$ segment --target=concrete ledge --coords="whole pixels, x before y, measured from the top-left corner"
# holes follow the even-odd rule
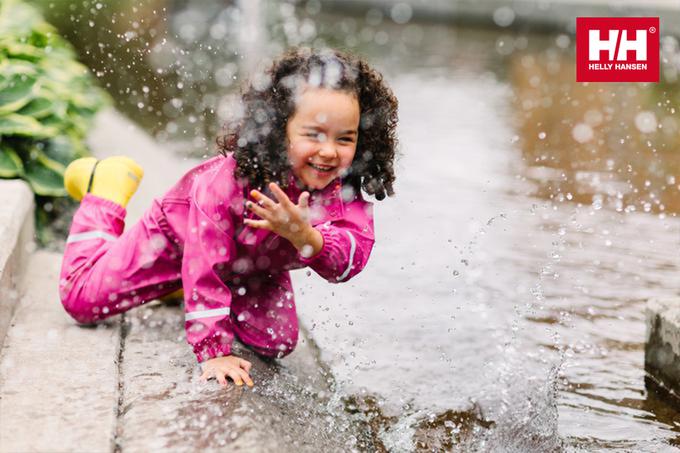
[[[118,380],[116,359],[120,341],[119,320],[113,319],[95,328],[78,326],[64,311],[58,297],[58,281],[62,255],[40,251],[31,256],[27,267],[28,271],[22,284],[23,294],[20,300],[0,356],[0,452],[33,452],[57,451],[108,452],[112,450],[112,432],[115,422],[118,393],[117,384]]]
[[[329,377],[313,360],[313,347],[303,333],[295,352],[280,361],[263,360],[239,343],[234,341],[234,353],[254,363],[251,374],[256,385],[252,388],[235,386],[231,381],[227,390],[221,389],[213,379],[206,384],[199,383],[200,370],[184,338],[182,308],[153,303],[144,308],[127,313],[121,369],[123,386],[117,435],[117,447],[124,452],[139,452],[171,450],[176,452],[213,451],[221,450],[256,452],[297,451],[350,451],[356,434],[340,411],[334,415],[328,412],[330,395]]]
[[[9,324],[19,299],[18,284],[26,263],[28,255],[33,248],[34,230],[34,196],[27,183],[21,180],[0,180],[0,349],[3,344]]]
[[[670,298],[666,299],[653,299],[648,302],[646,308],[646,332],[645,367],[649,379],[659,387],[673,397],[675,403],[680,403],[680,298]]]

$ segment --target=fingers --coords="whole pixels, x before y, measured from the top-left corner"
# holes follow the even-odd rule
[[[263,205],[256,204],[251,201],[246,201],[246,208],[264,220],[268,221],[268,223],[261,222],[257,223],[251,221],[260,219],[243,220],[245,224],[258,228],[263,228],[280,233],[280,228],[290,222],[292,216],[298,208],[290,200],[280,188],[273,183],[273,191],[275,195],[281,202],[277,204],[257,190],[251,190],[251,195],[255,198],[263,202]]]
[[[251,362],[248,361],[243,359],[239,359],[239,365],[242,369],[242,376],[244,380],[249,387],[252,387],[254,384],[252,380],[249,375],[250,370],[252,366]]]
[[[261,206],[257,205],[250,201],[246,201],[246,207],[262,218],[265,219],[269,218],[270,214],[268,210]]]
[[[240,372],[238,369],[232,368],[227,371],[227,375],[232,378],[233,382],[234,381],[237,386],[242,386],[243,384],[243,380],[241,376]]]
[[[254,384],[249,375],[244,369],[240,370],[241,376],[242,378],[249,387],[253,387],[255,385]]]
[[[227,381],[223,372],[219,371],[218,370],[215,374],[218,381],[221,387],[226,388],[227,386]]]
[[[285,193],[277,184],[272,182],[268,185],[270,189],[278,201],[284,206],[289,207],[293,204]]]
[[[245,370],[246,372],[250,372],[252,365],[249,361],[242,359],[241,359],[239,363],[239,366]]]
[[[200,380],[205,383],[212,377],[214,376],[214,369],[210,365],[205,362],[201,364],[202,373],[199,379]]]
[[[310,196],[309,192],[304,191],[300,196],[299,201],[299,206],[304,209],[309,207],[309,200]]]
[[[244,224],[248,225],[252,227],[265,229],[270,230],[272,229],[271,226],[270,222],[266,220],[262,220],[244,219]]]
[[[244,383],[253,388],[254,384],[249,374],[252,365],[249,361],[233,356],[229,356],[227,363],[217,366],[206,366],[199,379],[205,383],[213,376],[222,388],[228,387],[228,382],[227,377],[231,378],[237,386],[242,386]]]
[[[220,370],[210,369],[210,368],[205,370],[202,374],[199,379],[204,383],[208,381],[211,377],[215,377],[219,384],[223,388],[227,387],[227,383],[224,372]]]
[[[259,205],[269,207],[273,207],[276,203],[268,197],[259,191],[254,189],[250,191],[250,195],[257,200]]]

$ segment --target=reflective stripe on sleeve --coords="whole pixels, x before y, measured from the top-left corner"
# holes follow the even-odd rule
[[[185,320],[187,321],[195,319],[205,318],[209,317],[227,315],[231,312],[229,307],[224,307],[222,308],[190,312],[185,314]]]
[[[107,241],[113,241],[117,239],[117,237],[103,231],[93,230],[95,231],[91,231],[69,235],[67,239],[66,243],[71,243],[83,241],[93,239],[103,239]]]
[[[348,235],[350,239],[351,244],[349,261],[348,265],[346,269],[340,277],[338,277],[338,281],[340,281],[347,277],[352,267],[356,248],[356,242],[354,236],[349,231],[345,230]]]

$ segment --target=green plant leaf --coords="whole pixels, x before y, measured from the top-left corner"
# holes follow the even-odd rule
[[[8,80],[13,76],[22,74],[28,76],[37,76],[39,71],[34,64],[23,60],[11,59],[8,58],[0,61],[0,76]]]
[[[45,51],[32,45],[14,42],[8,42],[3,46],[4,50],[10,57],[29,61],[36,62],[42,59],[45,55]]]
[[[55,106],[55,101],[49,99],[45,97],[36,97],[23,107],[16,113],[26,116],[30,116],[37,119],[43,118],[50,115],[53,111]]]
[[[51,129],[55,129],[59,130],[60,135],[66,134],[74,128],[69,116],[60,117],[53,114],[48,116],[41,119],[40,122],[43,126]],[[82,137],[82,133],[78,136]]]
[[[31,186],[35,194],[43,196],[65,196],[66,192],[63,183],[64,166],[50,159],[42,152],[35,148],[30,151],[32,157],[24,164],[25,170],[25,178]]]
[[[23,176],[24,170],[21,159],[17,153],[6,145],[0,145],[0,178],[15,178]]]
[[[55,127],[45,126],[33,118],[16,114],[11,114],[4,116],[0,116],[0,137],[5,136],[19,136],[30,137],[39,139],[53,137],[59,133],[59,129]]]
[[[63,166],[66,166],[75,159],[83,155],[84,149],[78,149],[83,148],[79,141],[73,140],[67,136],[62,135],[45,141],[42,149],[45,155],[46,156],[53,161],[57,162]]]
[[[35,78],[24,75],[13,75],[4,85],[2,90],[0,90],[0,115],[15,112],[31,101],[39,86]]]
[[[69,42],[62,38],[54,27],[45,21],[38,10],[23,0],[0,0],[0,177],[24,177],[38,196],[53,197],[64,197],[63,176],[66,165],[76,158],[90,155],[83,141],[92,123],[94,114],[103,106],[112,104],[112,99],[107,93],[96,86],[96,80],[86,66],[77,61],[77,54]]]
[[[67,83],[73,83],[75,80],[81,82],[83,78],[87,79],[89,76],[89,71],[86,66],[74,60],[62,58],[43,59],[38,65],[45,73],[48,77],[56,82]]]

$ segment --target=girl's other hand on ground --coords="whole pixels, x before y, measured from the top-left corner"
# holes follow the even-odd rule
[[[227,387],[227,375],[239,386],[243,385],[244,381],[250,388],[254,385],[249,375],[252,364],[248,361],[232,355],[228,355],[207,360],[201,364],[203,372],[200,378],[205,383],[210,377],[215,377],[223,389]]]

